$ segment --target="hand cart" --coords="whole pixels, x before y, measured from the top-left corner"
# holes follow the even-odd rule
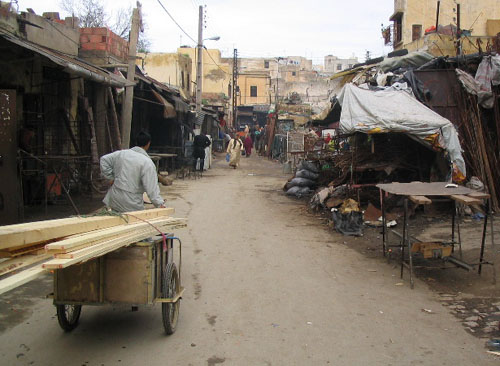
[[[121,248],[105,255],[83,263],[54,271],[54,292],[53,297],[56,308],[59,325],[66,331],[70,331],[77,327],[81,312],[82,305],[122,304],[129,305],[134,309],[139,305],[152,305],[161,302],[163,324],[166,334],[170,335],[175,332],[179,314],[180,302],[184,289],[181,285],[181,241],[172,234],[166,234],[164,238],[158,235],[150,241],[138,242],[130,246]],[[178,270],[174,260],[174,241],[178,242]]]

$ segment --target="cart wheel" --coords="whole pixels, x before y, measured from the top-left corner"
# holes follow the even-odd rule
[[[60,326],[64,331],[69,332],[73,330],[73,329],[77,327],[81,312],[81,305],[56,305],[58,321]]]
[[[174,263],[168,263],[166,269],[163,280],[162,288],[163,296],[169,298],[174,298],[180,290],[179,285],[179,280],[178,273],[176,267]],[[180,304],[180,300],[175,303],[162,303],[162,315],[164,328],[167,335],[170,335],[174,333],[176,329],[178,319]]]

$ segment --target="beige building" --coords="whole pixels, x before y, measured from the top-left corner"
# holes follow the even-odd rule
[[[330,55],[324,56],[324,71],[330,73],[335,73],[343,71],[350,68],[355,64],[359,62],[357,58],[353,55],[351,58],[343,59],[336,56]]]
[[[222,59],[220,50],[216,49],[203,49],[202,64],[203,62],[202,77],[202,99],[212,104],[217,100],[227,99],[229,96],[229,88],[232,78],[232,65],[226,62]],[[197,48],[182,47],[177,50],[179,55],[180,54],[187,56],[192,60],[191,69],[192,80],[196,83],[197,52]],[[193,82],[193,94],[196,88],[195,84]]]
[[[394,0],[394,12],[390,18],[393,23],[392,36],[394,50],[406,48],[411,51],[419,49],[426,49],[435,55],[456,55],[456,49],[453,44],[455,36],[451,35],[431,33],[425,36],[425,30],[436,25],[437,5],[437,0]],[[440,0],[439,25],[456,27],[460,17],[460,28],[464,31],[461,40],[462,53],[478,52],[477,41],[481,37],[485,48],[488,41],[500,31],[500,3],[496,0],[460,0],[460,10],[455,0]]]
[[[143,67],[147,75],[163,83],[177,87],[181,92],[185,98],[190,99],[194,92],[194,88],[191,81],[194,79],[192,72],[192,60],[186,55],[179,53],[150,53],[146,54],[139,54],[140,59],[137,60],[137,64]]]
[[[272,100],[271,79],[269,73],[256,71],[242,71],[238,77],[239,94],[238,97],[238,105],[248,105],[267,104],[271,104]]]

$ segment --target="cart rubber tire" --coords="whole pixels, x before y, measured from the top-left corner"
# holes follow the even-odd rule
[[[77,327],[81,312],[81,305],[67,305],[64,304],[60,305],[56,305],[58,321],[60,326],[64,331],[69,332]]]
[[[169,298],[173,298],[179,293],[180,289],[178,272],[174,263],[168,263],[166,269],[163,280],[162,287],[162,292],[164,297]],[[164,328],[167,335],[170,335],[174,333],[176,329],[179,313],[180,304],[180,300],[175,303],[162,303],[162,316]]]

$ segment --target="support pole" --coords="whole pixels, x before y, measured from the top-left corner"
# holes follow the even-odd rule
[[[233,70],[232,91],[232,115],[233,127],[236,127],[236,123],[237,103],[237,91],[238,69],[238,53],[237,49],[234,49],[233,60]]]
[[[437,5],[436,20],[436,34],[438,31],[439,22],[440,8],[440,2],[442,1],[437,1]]]
[[[137,1],[137,7],[133,11],[131,29],[129,39],[129,54],[127,76],[127,80],[132,83],[134,82],[135,74],[136,53],[139,31],[142,27],[141,4]],[[130,138],[132,117],[133,99],[134,85],[130,86],[126,86],[124,100],[122,107],[122,126],[121,130],[122,134],[122,148],[127,150],[130,146]]]
[[[202,86],[202,71],[203,65],[202,61],[203,45],[203,7],[199,5],[199,17],[198,34],[197,57],[197,70],[196,81],[196,112],[197,116],[200,114],[201,110]]]

